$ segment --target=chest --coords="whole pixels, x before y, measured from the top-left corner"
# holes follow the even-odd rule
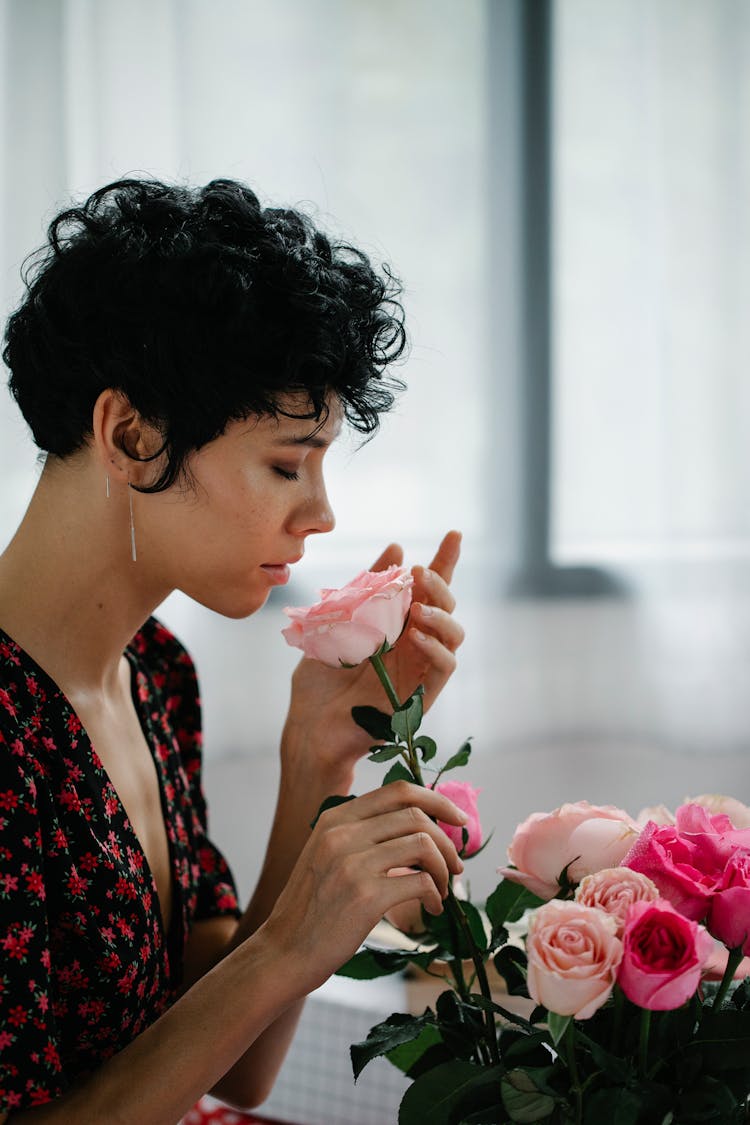
[[[173,896],[169,846],[163,812],[161,787],[156,765],[129,692],[114,704],[92,704],[84,700],[76,701],[76,711],[88,735],[94,750],[107,774],[140,845],[155,881],[164,930],[168,930],[171,917]]]

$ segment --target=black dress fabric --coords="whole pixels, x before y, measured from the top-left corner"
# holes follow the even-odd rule
[[[170,851],[173,906],[170,926],[165,934],[154,877],[124,808],[75,711],[60,689],[36,662],[0,629],[0,1111],[42,1105],[64,1092],[75,1078],[95,1069],[158,1018],[176,996],[181,984],[184,943],[195,921],[222,914],[239,915],[235,885],[225,860],[207,836],[206,809],[201,786],[201,712],[193,660],[171,632],[152,616],[126,648],[134,703],[156,767]]]

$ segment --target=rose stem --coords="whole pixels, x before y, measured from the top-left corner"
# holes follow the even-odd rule
[[[375,653],[369,659],[377,674],[395,712],[401,705],[383,661],[379,653]],[[407,748],[410,768],[417,784],[425,787],[418,760],[418,756],[413,746],[411,731],[407,729]]]
[[[446,900],[448,908],[449,919],[455,919],[461,927],[469,948],[482,995],[488,1002],[492,1003],[491,992],[482,955],[475,942],[468,920],[455,896],[453,889],[449,885],[448,894]],[[488,1045],[493,1062],[499,1064],[500,1060],[495,1027],[494,1015],[490,1008],[483,1013],[487,1034]]]
[[[575,1051],[575,1023],[571,1020],[565,1033],[565,1039],[567,1060],[572,1082],[572,1088],[575,1098],[575,1119],[576,1125],[580,1125],[582,1121],[582,1091]]]
[[[491,994],[482,956],[475,943],[466,917],[449,885],[447,898],[449,923],[452,927],[457,921],[465,933],[482,995],[491,1003]],[[395,711],[400,707],[400,702],[381,656],[377,653],[369,658]],[[485,1014],[489,1048],[492,1058],[499,1063],[499,1055],[493,1014],[490,1009]],[[418,785],[425,787],[418,761],[418,756],[413,747],[410,731],[407,740],[410,767]],[[455,958],[452,967],[459,993],[465,1001],[469,997],[459,956]],[[455,933],[453,945],[457,945]]]
[[[641,1013],[639,1044],[639,1056],[641,1072],[645,1079],[647,1076],[648,1046],[651,1018],[651,1009],[643,1009]]]
[[[614,989],[614,1012],[613,1031],[611,1051],[614,1055],[619,1053],[624,1009],[624,994],[616,983]]]
[[[734,973],[743,957],[743,945],[742,946],[729,950],[727,963],[719,989],[715,997],[712,1005],[712,1009],[718,1010],[723,1002],[729,987],[734,977]]]

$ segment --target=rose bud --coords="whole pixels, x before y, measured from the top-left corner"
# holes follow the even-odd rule
[[[464,850],[462,828],[438,820],[438,825],[454,843],[456,850],[467,858],[476,853],[482,847],[482,831],[476,799],[480,790],[472,787],[469,783],[460,781],[444,781],[435,786],[435,791],[444,795],[469,816],[464,828],[469,836]]]

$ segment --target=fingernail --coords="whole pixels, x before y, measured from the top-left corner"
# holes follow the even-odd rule
[[[457,815],[460,820],[465,823],[468,822],[469,817],[467,813],[455,806]]]
[[[425,568],[422,575],[424,581],[430,581],[432,578],[432,573],[429,569]]]
[[[420,641],[426,641],[426,636],[423,632],[418,629],[414,628],[412,631],[416,639]]]
[[[424,617],[429,617],[433,615],[433,610],[431,606],[419,603],[419,610],[420,614]]]

